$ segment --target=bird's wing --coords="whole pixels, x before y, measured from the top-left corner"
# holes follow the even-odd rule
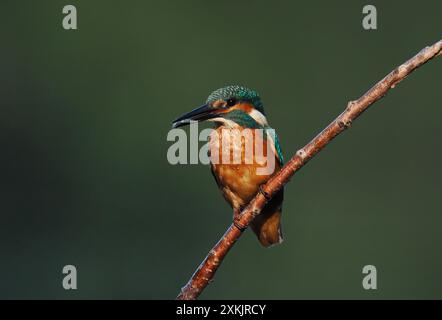
[[[269,133],[268,136],[273,142],[273,145],[275,149],[275,154],[277,157],[281,166],[283,166],[284,162],[284,160],[278,137],[275,130],[273,129],[271,130],[265,130]],[[269,128],[267,129],[272,129],[270,128]]]

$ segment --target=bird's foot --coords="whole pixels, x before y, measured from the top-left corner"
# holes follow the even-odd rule
[[[246,228],[247,227],[243,225],[239,220],[239,215],[238,217],[233,219],[233,224],[239,231],[243,232]]]
[[[259,193],[260,193],[264,196],[267,201],[271,200],[271,198],[269,194],[265,191],[264,192],[263,185],[261,184],[258,189]]]

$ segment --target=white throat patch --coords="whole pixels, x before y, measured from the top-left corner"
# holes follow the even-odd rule
[[[249,114],[249,116],[253,118],[256,122],[262,126],[267,126],[268,124],[265,116],[259,111],[255,109],[253,109]]]
[[[221,123],[228,128],[236,128],[240,126],[235,122],[229,119],[226,119],[221,117],[217,117],[217,118],[208,119],[208,121],[214,122],[218,122]]]

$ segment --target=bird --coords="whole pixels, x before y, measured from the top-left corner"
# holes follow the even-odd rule
[[[238,85],[230,85],[211,92],[203,105],[179,117],[172,122],[172,128],[178,128],[194,122],[210,121],[214,123],[214,129],[209,137],[209,155],[214,150],[218,151],[218,156],[222,158],[221,140],[225,131],[233,137],[233,146],[231,152],[241,151],[241,163],[218,161],[210,158],[211,171],[223,196],[233,209],[233,221],[238,217],[243,209],[254,197],[259,191],[263,192],[261,186],[282,168],[284,161],[278,137],[273,129],[269,126],[260,96],[257,91]],[[251,228],[257,237],[262,246],[267,247],[282,243],[283,239],[281,224],[282,205],[284,191],[282,187],[266,204],[259,215],[250,223]],[[269,159],[273,156],[274,169],[264,174],[258,174],[258,170],[263,168],[263,162],[256,158],[256,149],[251,162],[244,161],[246,147],[250,139],[259,139],[258,143],[263,143],[263,155]],[[245,128],[251,130],[252,135],[243,135],[234,141],[234,137],[244,133]]]

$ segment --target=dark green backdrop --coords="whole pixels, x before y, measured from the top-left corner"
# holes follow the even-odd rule
[[[203,103],[212,90],[228,84],[244,84],[260,91],[271,125],[277,129],[287,159],[344,109],[348,100],[356,98],[396,66],[442,36],[440,0],[412,2],[398,1],[308,1],[200,1],[1,1],[0,10],[0,298],[173,298],[231,221],[231,211],[218,192],[207,165],[170,165],[165,156],[170,143],[165,140],[173,118]],[[442,122],[442,64],[439,57],[415,72],[377,104],[295,176],[286,189],[284,208],[284,245],[264,250],[249,231],[236,245],[201,298],[363,298],[442,298],[442,154],[440,146]],[[362,6],[375,3],[378,11],[378,31],[362,30]],[[373,263],[378,269],[378,291],[362,290],[362,266]],[[78,270],[78,291],[66,291],[61,287],[63,265],[74,264]],[[67,4],[77,5],[79,30],[62,30],[62,7]]]

